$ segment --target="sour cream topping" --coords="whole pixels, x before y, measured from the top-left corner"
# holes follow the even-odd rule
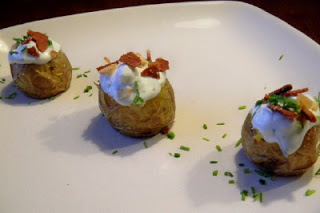
[[[284,156],[287,157],[299,149],[301,145],[308,130],[313,127],[320,124],[319,119],[317,122],[313,123],[307,120],[302,124],[302,129],[300,123],[296,119],[292,120],[287,118],[278,112],[272,110],[268,108],[268,104],[264,104],[254,107],[250,112],[253,117],[252,122],[253,129],[255,129],[259,131],[265,141],[269,143],[277,143],[279,146]],[[320,115],[319,109],[311,112],[316,116]],[[310,100],[314,101],[311,96],[307,96]]]
[[[137,67],[133,68],[123,63],[120,63],[115,71],[110,74],[100,74],[100,85],[103,91],[113,98],[115,101],[121,105],[128,106],[132,105],[138,95],[143,101],[136,104],[143,105],[147,101],[157,96],[160,92],[162,87],[166,81],[166,77],[165,72],[159,72],[160,78],[156,79],[151,77],[145,77],[141,76],[141,72],[149,65],[145,65],[144,67]]]
[[[16,63],[17,64],[45,64],[52,60],[53,58],[50,53],[52,51],[59,52],[61,48],[60,46],[61,45],[56,42],[51,40],[53,45],[49,45],[47,49],[43,52],[40,52],[37,47],[35,42],[31,41],[26,44],[19,44],[17,48],[10,51],[8,57],[9,63],[12,64]],[[36,48],[37,52],[39,53],[39,57],[37,57],[30,55],[27,51],[28,48],[32,48],[32,47]]]

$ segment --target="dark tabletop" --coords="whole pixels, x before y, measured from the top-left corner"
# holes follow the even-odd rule
[[[187,2],[180,0],[90,0],[56,0],[52,1],[28,0],[20,0],[16,1],[8,0],[6,4],[2,3],[0,10],[0,29],[32,21],[80,13],[116,8],[149,4],[154,4],[178,2]],[[320,7],[319,0],[244,0],[242,1],[256,6],[278,17],[304,33],[315,41],[320,45]]]

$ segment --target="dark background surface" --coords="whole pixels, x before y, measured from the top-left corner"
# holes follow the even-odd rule
[[[11,1],[13,0],[3,2],[0,8],[0,29],[32,21],[80,13],[132,6],[151,4],[171,3],[176,2],[186,2],[188,1],[176,0],[90,0],[56,0],[52,1],[26,0]],[[278,17],[304,33],[320,44],[320,4],[319,0],[244,0],[242,1],[258,7]]]

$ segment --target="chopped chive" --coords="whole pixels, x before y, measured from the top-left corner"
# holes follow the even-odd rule
[[[190,148],[182,145],[181,147],[180,145],[180,149],[186,151],[190,151]]]
[[[170,130],[167,134],[167,138],[171,139],[172,141],[175,137],[175,133],[171,131]]]
[[[87,75],[85,74],[82,75],[87,78]]]
[[[203,137],[202,139],[205,141],[210,141],[210,139]]]
[[[255,187],[251,187],[252,194],[256,194],[256,190]]]
[[[174,157],[176,158],[180,158],[181,154],[179,153],[174,153]]]
[[[241,105],[243,106],[239,106],[238,109],[238,110],[242,110],[246,109],[246,105]]]
[[[299,130],[303,129],[303,127],[300,121],[297,121],[297,129],[301,129]]]
[[[52,40],[48,40],[48,45],[51,46],[52,46]]]
[[[77,75],[77,79],[78,78],[82,77],[82,74],[78,74],[80,75]]]
[[[0,96],[0,100],[2,100],[2,96]]]
[[[238,166],[243,167],[246,165],[242,163],[239,163]]]
[[[241,200],[244,201],[245,201],[245,200],[249,193],[247,190],[244,190],[240,192],[241,196]]]
[[[10,51],[9,53],[10,55],[17,54],[19,53],[16,51]]]
[[[218,176],[218,170],[214,170],[212,174],[214,176]]]
[[[229,180],[229,184],[235,184],[235,180]]]
[[[218,152],[221,152],[222,150],[222,148],[218,145],[216,145],[216,148]]]
[[[316,194],[316,190],[309,189],[305,192],[305,196],[310,196],[314,194],[315,192]]]
[[[254,172],[260,176],[267,178],[270,178],[272,181],[273,179],[274,178],[272,174],[269,174],[255,169]]]
[[[315,174],[316,175],[320,175],[320,167]]]
[[[262,185],[266,185],[268,183],[263,179],[259,179],[259,183]]]
[[[84,93],[88,93],[92,88],[92,86],[88,85],[90,86],[88,86],[84,89]]]
[[[233,174],[231,172],[227,171],[224,173],[224,175],[229,177],[233,177]]]
[[[90,73],[92,71],[88,70],[83,73]]]
[[[93,94],[92,93],[88,96],[91,97]]]
[[[236,143],[235,147],[237,147],[241,144],[242,144],[243,141],[241,137]]]
[[[261,191],[259,194],[259,200],[261,204],[263,201],[263,193]]]
[[[76,70],[80,70],[80,67],[75,67],[71,69],[75,71]]]
[[[222,135],[222,138],[226,138],[227,134],[226,133]]]
[[[115,154],[118,153],[118,150],[114,150],[112,153],[113,156]]]
[[[171,153],[168,154],[171,156],[173,156],[173,154]]]
[[[210,161],[210,164],[217,164],[219,162],[217,161]]]
[[[148,148],[148,145],[146,141],[144,141],[143,144],[145,148]]]
[[[27,49],[27,47],[24,47],[21,51],[21,52],[25,52]]]
[[[75,96],[74,99],[75,100],[79,98],[81,96],[77,95],[79,96]]]
[[[284,57],[283,53],[281,56],[280,54],[279,60],[280,60]]]
[[[223,123],[218,123],[215,125],[225,125],[225,123],[221,122]]]
[[[23,40],[24,39],[18,38],[14,38],[12,39],[18,43],[21,43]]]
[[[250,169],[248,168],[246,168],[243,170],[245,174],[247,174],[251,173]]]
[[[203,129],[206,129],[204,130],[208,129],[207,125],[205,124],[203,124]]]
[[[13,99],[18,95],[17,92],[14,92],[12,93],[6,97],[5,98],[10,100]]]

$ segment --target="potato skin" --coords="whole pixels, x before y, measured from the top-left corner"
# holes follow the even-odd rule
[[[51,97],[65,91],[70,87],[72,75],[72,68],[70,63],[64,52],[60,51],[55,58],[45,64],[10,64],[11,70],[11,74],[15,83],[19,89],[27,95],[33,98],[39,99],[43,99]]]
[[[318,153],[317,146],[320,135],[320,126],[315,126],[310,129],[306,134],[303,142],[300,148],[295,152],[291,154],[286,158],[284,157],[278,144],[276,143],[268,143],[262,138],[258,140],[254,137],[256,133],[252,128],[252,117],[250,113],[249,113],[246,118],[242,127],[242,131],[241,133],[243,141],[242,143],[244,150],[246,154],[253,163],[259,168],[264,171],[272,173],[279,176],[290,176],[301,175],[316,162],[318,157]]]
[[[150,137],[155,135],[159,133],[163,128],[167,127],[171,127],[174,121],[175,113],[175,105],[174,92],[172,86],[167,79],[160,92],[156,97],[152,99],[147,101],[144,106],[123,106],[119,104],[111,97],[102,90],[99,85],[99,105],[102,112],[112,127],[121,133],[133,137]]]

